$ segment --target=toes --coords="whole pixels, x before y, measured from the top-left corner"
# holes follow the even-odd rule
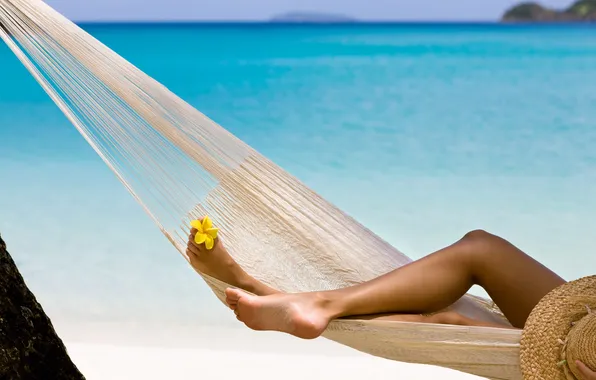
[[[230,309],[234,310],[236,309],[238,304],[237,300],[233,300],[228,298],[225,299],[226,303]]]
[[[191,249],[196,248],[196,246],[194,242],[194,237],[189,237],[189,239],[187,243],[187,249]]]
[[[188,242],[187,246],[190,248],[191,247],[200,248],[200,244],[198,244],[195,242],[195,238],[197,231],[197,230],[193,228],[192,227],[191,232],[188,237]]]
[[[188,257],[192,260],[193,259],[198,259],[198,255],[192,249],[188,248],[187,247],[186,253]]]
[[[239,289],[231,288],[227,288],[225,292],[226,298],[227,299],[228,299],[232,302],[237,303],[243,295],[247,294],[246,293]]]
[[[193,241],[194,241],[197,230],[193,228],[192,228],[188,237],[189,246]]]
[[[239,310],[236,308],[235,310],[234,308],[234,313],[237,320],[243,322],[241,317],[240,314]]]
[[[194,235],[191,235],[187,244],[187,248],[194,248],[198,250],[200,249],[200,244],[198,244],[195,242],[195,238]]]
[[[237,289],[229,288],[225,291],[226,298],[225,300],[229,308],[233,310],[237,313],[238,304],[243,292]]]
[[[189,244],[189,245],[186,250],[186,254],[189,259],[193,265],[199,262],[202,255],[198,248]]]
[[[191,253],[196,256],[200,256],[200,250],[193,244],[189,242],[187,246],[187,253]]]

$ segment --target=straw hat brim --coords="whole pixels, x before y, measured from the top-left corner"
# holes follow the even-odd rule
[[[520,366],[524,380],[537,380],[580,379],[575,363],[578,359],[592,369],[596,369],[596,276],[590,276],[566,283],[558,287],[545,296],[534,308],[527,320],[522,334],[520,352]]]

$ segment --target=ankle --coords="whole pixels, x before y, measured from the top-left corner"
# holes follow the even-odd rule
[[[236,284],[233,284],[239,288],[251,293],[258,295],[256,291],[256,285],[254,279],[250,277],[247,273],[242,270],[239,270],[235,275],[236,280]]]
[[[328,291],[326,292],[317,292],[313,293],[316,305],[319,309],[323,310],[330,320],[339,318],[345,316],[345,303],[342,296],[332,291]]]

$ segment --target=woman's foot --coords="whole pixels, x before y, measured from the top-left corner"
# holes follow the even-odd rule
[[[236,287],[243,287],[248,276],[226,250],[220,239],[216,239],[212,249],[207,250],[204,244],[195,244],[195,235],[197,230],[193,228],[190,234],[186,252],[192,266],[197,272],[202,273]]]
[[[205,244],[198,244],[194,241],[197,230],[193,228],[190,233],[186,252],[192,266],[197,272],[202,273],[236,287],[244,289],[258,295],[267,295],[279,293],[276,289],[271,288],[252,277],[243,270],[237,262],[233,259],[224,246],[223,242],[219,238],[215,239],[213,248],[209,250],[205,247]]]
[[[265,331],[275,331],[284,332],[305,339],[313,339],[319,337],[327,327],[333,316],[323,299],[316,293],[290,294],[276,294],[262,297],[251,295],[239,289],[226,289],[226,301],[231,309],[235,312],[237,319],[246,324],[246,326],[254,330]]]

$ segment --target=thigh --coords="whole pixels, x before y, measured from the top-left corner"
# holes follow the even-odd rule
[[[514,327],[523,328],[530,313],[538,302],[548,293],[565,282],[561,277],[516,247],[512,243],[489,233],[472,243],[475,251],[474,268],[475,283],[483,287]]]

